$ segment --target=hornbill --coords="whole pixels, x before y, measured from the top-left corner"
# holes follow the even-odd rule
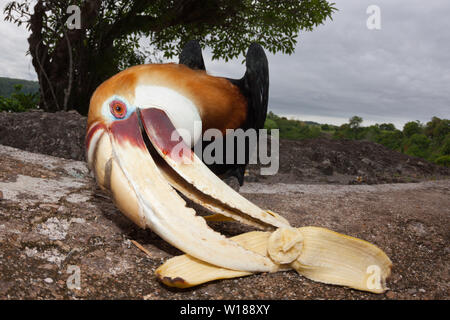
[[[256,272],[272,272],[293,268],[299,273],[313,280],[342,285],[373,292],[385,292],[385,280],[390,273],[391,261],[380,249],[364,241],[317,227],[292,228],[285,218],[269,210],[263,210],[232,189],[214,173],[237,176],[241,183],[245,164],[211,166],[212,172],[192,150],[206,129],[215,128],[224,134],[230,128],[262,128],[266,115],[268,91],[268,76],[267,61],[261,46],[252,44],[247,52],[246,73],[242,79],[236,80],[207,75],[198,43],[190,42],[182,52],[179,64],[150,64],[131,67],[109,78],[95,90],[90,102],[86,140],[87,160],[99,186],[110,193],[118,209],[138,226],[151,229],[163,239],[187,254],[188,258],[170,260],[157,270],[158,277],[168,285],[190,286],[215,279],[247,275]],[[206,219],[233,219],[262,230],[276,231],[272,233],[259,231],[243,234],[239,239],[225,237],[208,226]],[[215,213],[205,218],[195,214],[178,192]]]

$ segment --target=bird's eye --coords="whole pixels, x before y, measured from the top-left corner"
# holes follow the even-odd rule
[[[118,119],[122,119],[126,116],[127,112],[127,110],[126,106],[123,102],[118,100],[115,100],[110,103],[110,110],[114,117],[115,117]]]

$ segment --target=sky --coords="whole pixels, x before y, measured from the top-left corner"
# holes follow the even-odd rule
[[[277,114],[298,119],[338,125],[347,122],[350,117],[357,115],[364,119],[363,126],[378,123],[394,123],[400,130],[406,122],[416,120],[427,122],[434,116],[450,119],[450,1],[446,0],[334,0],[338,9],[333,18],[311,32],[300,32],[295,52],[291,55],[267,53],[270,73],[269,109]],[[29,56],[24,56],[28,48],[26,39],[28,35],[26,29],[3,21],[4,16],[1,12],[0,36],[0,76],[36,80],[36,75]],[[243,77],[245,66],[241,64],[242,58],[226,62],[219,60],[212,61],[210,52],[207,48],[204,52],[205,65],[210,74],[235,78]],[[372,18],[373,12],[367,13],[367,8],[375,4],[380,10],[380,29],[369,29],[366,22]],[[0,0],[0,8],[4,7],[8,0]]]

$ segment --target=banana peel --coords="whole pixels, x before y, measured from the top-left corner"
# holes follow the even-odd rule
[[[301,275],[312,280],[328,284],[339,285],[374,293],[382,293],[387,290],[386,281],[391,272],[392,262],[384,252],[376,246],[363,240],[335,232],[324,228],[310,226],[297,228],[286,227],[280,228],[273,232],[253,231],[230,238],[246,249],[270,258],[278,267],[274,272],[294,269]],[[185,254],[168,260],[156,270],[156,275],[159,280],[168,286],[182,288],[193,287],[210,281],[247,276],[255,273],[244,271],[227,269],[210,264]]]

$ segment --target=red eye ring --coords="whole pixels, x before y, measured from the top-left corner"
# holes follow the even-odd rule
[[[126,106],[123,102],[118,100],[115,100],[110,103],[110,111],[114,117],[119,118],[117,119],[122,119],[126,116],[127,112],[127,110]]]

